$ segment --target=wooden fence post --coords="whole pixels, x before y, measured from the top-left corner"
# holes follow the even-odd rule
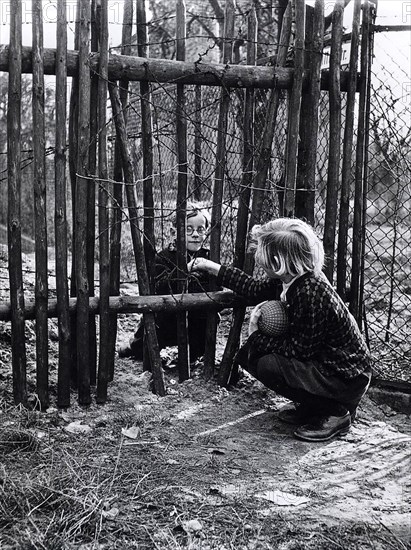
[[[42,410],[46,409],[49,403],[48,380],[49,376],[48,369],[48,321],[47,317],[48,301],[47,239],[45,154],[44,87],[43,48],[43,28],[42,5],[41,0],[32,0],[33,23],[32,28],[33,56],[33,90],[32,99],[34,170],[34,203],[35,225],[35,261],[36,265],[35,286],[36,316],[36,381],[37,393]]]
[[[8,91],[7,132],[7,164],[8,186],[8,254],[11,308],[12,360],[13,382],[13,391],[15,404],[26,404],[27,400],[25,324],[24,317],[24,293],[22,275],[21,222],[21,110],[22,18],[22,7],[20,2],[10,2],[10,44],[9,55],[10,61]]]
[[[337,214],[337,206],[340,175],[341,133],[341,100],[340,77],[341,56],[342,48],[342,29],[344,9],[344,0],[336,0],[333,12],[330,60],[330,84],[329,101],[330,121],[329,144],[328,167],[326,202],[323,243],[324,243],[324,249],[327,260],[324,270],[325,274],[331,283],[333,282],[335,245]]]
[[[67,35],[66,4],[65,0],[58,0],[57,9],[57,28],[56,37],[57,45],[56,68],[56,142],[55,165],[55,227],[56,283],[58,312],[59,353],[58,368],[57,397],[57,406],[64,408],[70,406],[70,376],[71,366],[70,331],[67,255],[67,238],[66,187],[66,159],[67,77],[66,61],[67,49]]]
[[[350,77],[347,98],[344,134],[343,147],[342,176],[340,202],[337,256],[336,284],[338,293],[344,300],[346,295],[347,275],[347,250],[349,219],[350,190],[353,173],[352,166],[355,103],[356,99],[360,25],[361,11],[361,0],[355,0],[354,6],[350,56],[349,73]]]
[[[221,92],[217,136],[216,162],[213,191],[213,204],[211,222],[210,249],[210,259],[215,262],[219,263],[220,259],[221,239],[221,224],[225,169],[226,167],[226,138],[228,122],[228,115],[230,103],[230,89],[222,87]],[[213,312],[208,315],[206,334],[206,341],[204,361],[204,369],[206,377],[211,378],[214,372],[215,360],[216,335],[218,323],[218,315]],[[225,12],[223,46],[223,62],[226,66],[231,63],[233,46],[234,30],[235,4],[233,0],[226,0],[225,7]],[[214,281],[211,282],[211,291],[216,289]]]
[[[266,188],[266,180],[269,167],[271,164],[271,152],[280,98],[280,90],[277,88],[273,88],[270,93],[263,135],[260,144],[258,145],[253,194],[251,212],[249,223],[249,228],[252,228],[261,218],[261,214]],[[277,55],[276,68],[280,68],[284,66],[286,62],[288,48],[291,35],[292,17],[291,0],[288,4],[283,16],[279,46]],[[252,255],[247,255],[245,267],[247,272],[253,272],[254,260]]]
[[[362,313],[361,308],[361,267],[363,262],[364,244],[364,226],[365,222],[364,215],[365,211],[364,196],[364,169],[366,153],[367,127],[368,123],[367,118],[367,104],[369,100],[369,92],[370,76],[369,72],[370,56],[370,2],[366,0],[362,3],[363,17],[361,36],[361,77],[360,84],[357,141],[355,175],[354,211],[353,230],[352,264],[351,277],[350,300],[350,310],[361,328]]]
[[[177,84],[176,91],[177,96],[176,109],[176,130],[178,171],[176,221],[177,233],[177,256],[178,292],[183,293],[187,276],[186,215],[188,182],[187,173],[187,131],[185,85]],[[188,314],[185,310],[177,314],[178,367],[179,375],[179,381],[182,382],[190,377],[189,348],[187,325]],[[184,0],[176,0],[176,39],[177,60],[185,61],[186,19],[186,8]]]
[[[95,280],[94,282],[96,223],[96,189],[98,185],[98,181],[96,177],[97,171],[97,150],[98,128],[98,88],[99,78],[97,73],[90,72],[90,110],[89,133],[90,137],[89,144],[89,157],[87,171],[90,177],[87,186],[87,267],[89,296],[95,296]],[[91,386],[96,386],[97,356],[97,347],[96,320],[95,316],[89,315],[89,350],[90,382]],[[90,47],[92,52],[98,51],[98,33],[96,17],[97,5],[96,0],[91,0],[91,17],[90,22],[91,34]],[[99,69],[100,67],[101,59],[99,59]]]
[[[73,77],[72,75],[69,114],[69,169],[71,185],[72,219],[72,235],[71,266],[70,289],[70,297],[77,297],[76,268],[76,180],[78,149],[78,107],[79,85],[79,76],[77,70]],[[70,318],[71,352],[72,356],[71,361],[71,382],[73,387],[78,388],[77,342],[77,334],[76,313],[71,313]],[[80,0],[77,0],[74,43],[75,50],[79,51],[79,28],[80,6]]]
[[[296,31],[294,45],[294,78],[289,100],[287,140],[285,170],[285,181],[284,204],[283,208],[285,217],[293,217],[295,212],[295,203],[297,168],[297,161],[301,102],[302,86],[304,66],[305,20],[305,7],[304,0],[295,0]]]
[[[251,189],[254,177],[254,138],[255,90],[251,88],[246,90],[244,108],[244,134],[242,189],[239,199],[234,259],[233,266],[243,269],[245,264],[249,208],[251,193]],[[245,307],[234,308],[233,318],[220,367],[218,383],[222,386],[227,386],[230,380],[233,359],[238,347],[243,322],[246,311]],[[248,14],[247,51],[247,65],[254,65],[256,61],[257,33],[257,20],[255,7]]]
[[[297,189],[296,194],[295,215],[299,218],[306,218],[308,222],[314,225],[314,218],[317,148],[321,74],[321,64],[323,52],[324,22],[324,0],[316,0],[314,9],[306,7],[306,60],[305,64],[310,74],[307,90],[303,91],[300,118],[300,140],[298,154]]]
[[[108,200],[107,139],[106,115],[107,109],[108,52],[108,0],[102,0],[98,10],[99,28],[99,47],[100,55],[98,89],[98,160],[99,184],[98,200],[99,210],[98,218],[99,228],[99,257],[100,301],[99,313],[100,317],[99,332],[99,358],[97,380],[97,390],[96,397],[97,403],[105,403],[107,396],[107,389],[110,373],[109,361],[110,357],[108,348],[110,343],[109,338],[110,325],[109,306],[110,284],[109,229]]]
[[[200,85],[195,85],[195,109],[193,117],[194,127],[194,181],[193,196],[196,201],[200,201],[202,196],[202,143],[203,139],[202,132],[202,89]]]
[[[91,403],[90,384],[89,343],[89,296],[87,258],[87,208],[89,180],[88,179],[90,133],[89,129],[90,115],[90,82],[89,57],[90,5],[88,0],[80,0],[79,27],[79,81],[78,136],[78,149],[76,183],[76,236],[75,234],[77,305],[77,325],[76,329],[77,341],[78,395],[80,405],[87,405]]]
[[[126,185],[126,191],[130,223],[140,295],[149,295],[150,291],[147,270],[145,263],[144,248],[142,243],[139,225],[139,220],[134,185],[132,164],[128,148],[126,129],[124,119],[121,108],[121,104],[118,92],[114,85],[110,83],[109,88],[114,120],[116,127],[116,133],[119,140],[119,145],[122,157],[124,177]],[[154,387],[157,394],[161,396],[165,396],[164,378],[162,370],[158,343],[156,334],[154,313],[148,313],[144,315],[145,328],[147,337],[148,349],[153,377]]]
[[[124,190],[122,165],[120,148],[117,136],[115,142],[113,177],[114,181],[112,203],[113,201],[113,210],[111,218],[110,243],[110,295],[114,296],[118,296],[120,292],[120,262],[121,240]],[[128,56],[131,52],[133,13],[133,0],[125,0],[124,5],[121,54]],[[117,332],[117,315],[114,313],[110,313],[109,345],[108,350],[109,379],[112,380],[114,375],[115,351]],[[129,82],[125,78],[120,81],[120,97],[125,124],[127,124],[127,112],[128,92]]]

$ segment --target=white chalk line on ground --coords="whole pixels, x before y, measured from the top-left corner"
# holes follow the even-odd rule
[[[199,433],[194,436],[195,438],[206,435],[210,434],[223,429],[227,427],[231,426],[244,422],[244,421],[249,419],[263,414],[268,411],[265,410],[267,409],[261,409],[259,410],[248,414],[235,420],[227,422],[221,425],[216,427]]]

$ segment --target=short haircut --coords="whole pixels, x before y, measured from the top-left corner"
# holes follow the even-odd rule
[[[287,218],[279,218],[262,225],[255,225],[251,231],[251,237],[256,241],[255,252],[256,261],[263,267],[273,270],[278,277],[288,274],[294,277],[299,276],[308,271],[321,272],[324,264],[324,249],[321,241],[309,224],[299,219]]]
[[[209,212],[205,206],[200,203],[194,202],[187,202],[186,211],[186,219],[188,220],[200,214],[204,217],[205,221],[205,228],[208,229],[211,224],[211,218]],[[177,217],[173,216],[172,222],[174,226],[176,223],[176,218]]]

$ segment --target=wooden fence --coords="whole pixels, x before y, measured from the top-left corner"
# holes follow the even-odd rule
[[[74,51],[68,51],[65,1],[58,0],[57,50],[43,48],[42,1],[33,0],[33,47],[22,47],[21,2],[11,2],[10,45],[0,45],[0,70],[9,73],[7,129],[8,189],[8,250],[10,282],[10,303],[0,305],[0,321],[11,321],[13,385],[15,403],[27,403],[25,320],[35,318],[36,336],[37,392],[42,409],[49,405],[48,317],[59,318],[58,407],[69,407],[71,386],[77,387],[80,405],[90,404],[95,383],[97,403],[106,402],[108,384],[113,377],[118,312],[143,312],[148,353],[144,363],[152,372],[156,394],[165,394],[154,316],[155,311],[173,309],[179,311],[178,349],[180,381],[190,377],[185,310],[201,307],[210,308],[204,371],[210,376],[214,375],[217,308],[234,307],[233,321],[219,372],[219,384],[227,385],[247,304],[225,292],[167,297],[153,296],[153,264],[155,247],[153,182],[154,166],[151,90],[152,82],[176,86],[176,151],[178,166],[176,197],[178,268],[186,272],[185,211],[188,196],[186,86],[196,85],[196,97],[201,99],[201,87],[217,86],[221,89],[216,116],[218,124],[212,195],[211,259],[220,262],[222,213],[226,168],[230,153],[226,141],[229,109],[233,90],[243,90],[242,175],[235,234],[234,265],[252,273],[253,262],[245,247],[249,228],[261,219],[269,172],[280,101],[285,92],[288,98],[287,136],[283,185],[278,194],[281,215],[304,217],[314,224],[319,100],[321,90],[328,90],[330,131],[324,238],[325,253],[330,259],[326,273],[344,297],[346,291],[351,159],[355,157],[354,235],[351,274],[350,309],[361,323],[361,266],[364,242],[364,174],[371,51],[371,11],[368,1],[355,0],[351,35],[343,37],[344,0],[337,0],[331,17],[324,18],[324,0],[316,0],[314,8],[305,5],[304,0],[290,0],[282,18],[277,51],[270,65],[260,66],[256,57],[257,17],[251,3],[248,18],[246,64],[234,64],[233,56],[235,6],[231,0],[225,2],[222,64],[185,61],[186,19],[184,0],[176,0],[176,60],[147,58],[147,30],[144,0],[125,0],[121,54],[108,54],[108,1],[79,0]],[[34,182],[36,283],[34,303],[26,303],[22,274],[20,203],[21,199],[21,73],[33,73]],[[44,75],[56,75],[55,202],[56,300],[50,300],[48,291],[47,226],[45,172]],[[143,216],[136,197],[134,165],[127,138],[129,83],[140,82],[141,124],[143,168]],[[119,296],[120,246],[124,191],[140,294],[137,298]],[[259,89],[268,91],[264,129],[259,136],[254,132],[255,94]],[[71,182],[73,222],[71,248],[71,282],[69,286],[66,180]],[[113,166],[108,163],[108,94],[115,128],[115,148]],[[99,297],[95,296],[94,281],[96,204],[98,208]],[[325,30],[331,30],[329,70],[321,70]],[[341,71],[342,43],[350,40],[351,54],[348,70]],[[131,54],[134,8],[137,19],[138,56]],[[71,99],[67,102],[67,79],[71,77]],[[346,94],[346,109],[342,110],[341,94]],[[353,114],[358,99],[358,117]],[[345,121],[341,140],[342,115]],[[96,313],[100,324],[96,331]]]

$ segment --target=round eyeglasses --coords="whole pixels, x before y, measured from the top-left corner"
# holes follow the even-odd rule
[[[206,228],[202,226],[195,228],[192,227],[192,226],[188,226],[187,225],[186,230],[187,235],[192,235],[195,231],[199,234],[197,235],[204,235],[206,232]]]

